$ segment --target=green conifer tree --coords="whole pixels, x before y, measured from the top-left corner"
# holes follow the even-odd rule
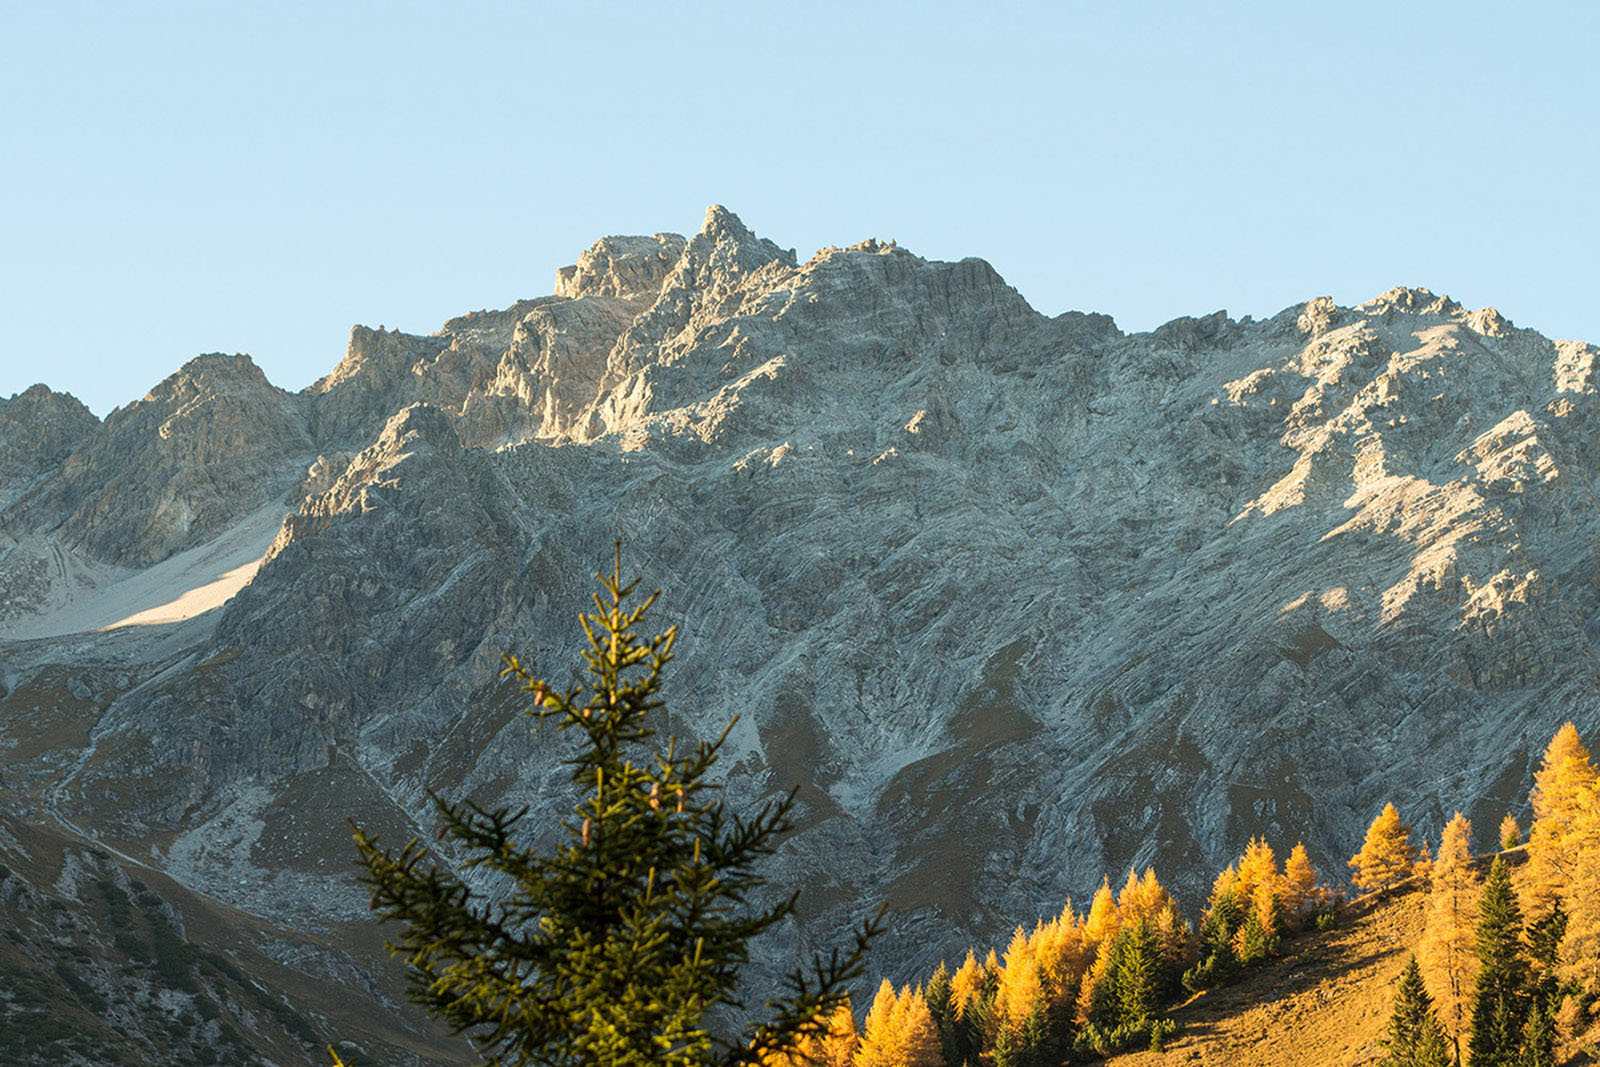
[[[1114,985],[1117,1001],[1116,1027],[1125,1029],[1145,1031],[1158,1011],[1162,981],[1160,944],[1150,920],[1141,920],[1118,935],[1125,942],[1122,951],[1115,958]]]
[[[1521,914],[1505,862],[1496,857],[1484,885],[1476,934],[1480,967],[1475,986],[1468,1056],[1469,1067],[1514,1067],[1520,1051],[1529,1008],[1528,984],[1529,968],[1521,940]]]
[[[1557,900],[1549,912],[1529,926],[1526,939],[1531,966],[1528,1017],[1524,1029],[1519,1067],[1555,1067],[1555,1020],[1565,996],[1565,991],[1557,975],[1561,947],[1567,927],[1567,916]]]
[[[793,794],[744,819],[728,812],[709,776],[723,742],[701,743],[686,755],[655,745],[660,676],[672,657],[676,628],[642,639],[635,631],[657,595],[634,601],[636,582],[623,583],[619,551],[612,575],[597,575],[604,592],[581,618],[589,683],[558,691],[508,657],[506,671],[534,696],[532,714],[578,736],[571,781],[588,795],[576,810],[566,842],[544,854],[518,840],[525,813],[433,800],[462,867],[495,875],[506,894],[497,901],[466,885],[414,840],[393,855],[359,829],[355,839],[376,914],[403,927],[391,949],[410,964],[414,999],[458,1030],[471,1034],[491,1062],[518,1067],[752,1067],[822,1032],[860,970],[875,921],[858,930],[852,951],[819,959],[790,976],[787,991],[767,1001],[767,1018],[730,1037],[711,1033],[708,1011],[743,1008],[735,993],[753,938],[793,914],[796,897],[758,905],[763,880],[756,870],[789,825]]]
[[[1435,1014],[1432,1000],[1427,991],[1416,959],[1412,956],[1403,972],[1396,991],[1393,1009],[1385,1041],[1388,1056],[1381,1062],[1384,1067],[1448,1067],[1451,1061],[1449,1050]]]
[[[1235,951],[1239,964],[1252,967],[1266,959],[1269,949],[1269,937],[1261,921],[1259,912],[1252,908],[1246,916],[1243,924],[1236,936]]]
[[[925,988],[924,997],[939,1034],[942,1054],[948,1067],[960,1067],[965,1057],[958,1038],[960,1023],[956,1018],[952,998],[951,976],[948,966],[942,960],[929,979]]]
[[[1183,975],[1183,987],[1192,992],[1230,982],[1238,972],[1239,963],[1234,947],[1234,939],[1244,920],[1244,910],[1236,893],[1229,889],[1217,895],[1203,917],[1199,933],[1201,960]]]
[[[997,1039],[996,1026],[996,1014],[993,983],[986,981],[983,990],[967,1006],[957,1030],[961,1059],[950,1063],[964,1063],[972,1067],[978,1067],[981,1058],[992,1038]]]

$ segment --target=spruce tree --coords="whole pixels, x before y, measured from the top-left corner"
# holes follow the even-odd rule
[[[1114,956],[1117,965],[1115,983],[1118,1012],[1116,1024],[1119,1028],[1145,1030],[1159,1008],[1162,982],[1160,945],[1152,924],[1146,919],[1124,929],[1118,940],[1124,941],[1121,953]]]
[[[1506,865],[1497,857],[1483,886],[1476,936],[1479,969],[1475,987],[1468,1060],[1469,1067],[1514,1067],[1519,1054],[1529,1009],[1528,986],[1529,968],[1521,940],[1521,914]]]
[[[790,824],[793,794],[745,818],[729,813],[710,777],[724,741],[702,742],[683,755],[672,741],[656,746],[661,673],[672,659],[676,627],[642,639],[636,631],[658,594],[636,600],[636,582],[623,583],[619,548],[613,574],[600,576],[594,612],[581,615],[589,682],[557,690],[508,656],[506,671],[533,697],[535,716],[577,736],[571,779],[587,795],[567,824],[568,839],[545,853],[522,842],[526,812],[433,800],[461,869],[487,873],[502,892],[497,898],[470,887],[414,840],[393,854],[359,829],[355,837],[374,912],[403,929],[390,948],[410,965],[413,999],[477,1042],[479,1050],[497,1065],[571,1067],[751,1067],[827,1030],[829,1016],[846,1000],[845,983],[859,975],[875,921],[858,930],[852,950],[817,959],[790,975],[786,992],[767,1001],[766,1017],[733,1036],[714,1035],[706,1022],[710,1011],[745,1009],[735,993],[754,938],[794,913],[796,896],[758,904],[764,881],[757,869]]]
[[[945,1062],[953,1067],[959,1067],[962,1061],[955,1037],[956,1020],[955,1015],[956,1005],[953,1001],[951,975],[947,964],[942,960],[929,979],[924,991],[924,997],[940,1038],[941,1049]]]
[[[1233,950],[1240,965],[1253,966],[1265,960],[1269,953],[1269,935],[1263,926],[1259,910],[1251,908],[1234,939]]]
[[[1383,1067],[1447,1067],[1451,1060],[1448,1048],[1439,1026],[1417,962],[1413,956],[1404,970],[1397,988],[1385,1044],[1388,1054],[1382,1062]]]
[[[1528,928],[1526,940],[1531,964],[1528,1017],[1525,1025],[1519,1067],[1555,1067],[1555,1019],[1566,993],[1557,974],[1561,946],[1567,930],[1567,918],[1558,900],[1551,910]]]

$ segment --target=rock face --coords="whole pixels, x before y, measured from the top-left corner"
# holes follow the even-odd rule
[[[6,524],[63,530],[105,560],[148,563],[276,494],[292,509],[255,580],[96,721],[91,749],[41,795],[41,810],[158,856],[174,878],[280,922],[359,915],[362,900],[346,881],[344,814],[427,828],[425,789],[559,814],[564,790],[561,746],[532,730],[496,671],[505,650],[564,680],[578,642],[572,619],[615,538],[685,632],[667,692],[675,733],[711,734],[737,712],[726,783],[737,803],[796,787],[803,825],[775,862],[777,878],[804,888],[802,916],[769,957],[824,942],[886,898],[894,921],[878,961],[897,981],[1146,862],[1192,894],[1254,834],[1306,843],[1332,879],[1385,799],[1432,833],[1457,806],[1489,827],[1525,794],[1533,760],[1561,720],[1600,728],[1600,393],[1593,345],[1553,341],[1420,289],[1395,289],[1352,309],[1318,298],[1261,322],[1213,314],[1126,336],[1104,315],[1039,315],[982,260],[936,263],[875,240],[798,260],[715,206],[696,236],[605,238],[559,274],[555,295],[457,318],[428,338],[357,328],[337,370],[297,398],[272,390],[249,364],[206,356],[92,433],[3,515]],[[137,657],[111,633],[75,653]],[[55,654],[30,644],[19,673]]]
[[[38,384],[8,399],[0,399],[0,507],[4,507],[28,489],[35,479],[56,469],[75,446],[98,427],[99,421],[82,403],[69,395],[54,392],[45,385]]]
[[[51,475],[27,492],[3,513],[7,528],[48,532],[97,560],[133,567],[148,566],[220,532],[241,516],[284,492],[293,481],[292,467],[312,453],[300,399],[271,385],[248,357],[213,354],[195,358],[137,402],[117,410],[64,459]]]

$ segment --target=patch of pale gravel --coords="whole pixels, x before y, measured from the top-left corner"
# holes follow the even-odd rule
[[[0,625],[0,640],[27,640],[130,627],[172,624],[189,620],[218,608],[252,580],[282,523],[286,508],[275,502],[256,510],[212,541],[176,555],[145,570],[136,572],[88,564],[59,548],[56,553],[69,561],[58,570],[59,577],[52,585],[48,609],[41,614],[19,617]]]

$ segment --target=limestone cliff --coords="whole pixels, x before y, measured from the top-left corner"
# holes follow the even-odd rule
[[[175,878],[279,922],[359,916],[346,875],[344,813],[389,815],[426,833],[426,789],[557,812],[564,802],[560,746],[532,730],[496,671],[505,650],[564,680],[577,643],[573,618],[614,538],[685,631],[668,689],[673,731],[706,734],[739,713],[726,766],[737,803],[797,787],[804,825],[776,861],[780,879],[805,888],[804,913],[773,955],[826,940],[884,898],[894,919],[879,962],[899,978],[1149,861],[1193,892],[1253,834],[1306,842],[1334,876],[1378,805],[1390,798],[1430,832],[1460,803],[1485,827],[1525,796],[1531,759],[1563,718],[1600,726],[1600,400],[1593,345],[1548,339],[1421,289],[1395,289],[1351,309],[1318,298],[1258,322],[1217,313],[1129,336],[1099,314],[1040,315],[983,260],[937,263],[875,240],[798,259],[714,207],[697,235],[603,239],[559,275],[554,295],[456,318],[428,337],[357,328],[339,368],[299,397],[274,393],[250,367],[248,390],[163,388],[107,420],[3,514],[7,527],[56,530],[109,561],[146,564],[286,492],[287,516],[253,581],[220,610],[172,631],[76,638],[75,654],[146,664],[159,652],[162,669],[111,702],[38,800],[42,810],[149,853]],[[63,655],[51,643],[11,644],[18,679]],[[343,804],[338,780],[362,783]]]

